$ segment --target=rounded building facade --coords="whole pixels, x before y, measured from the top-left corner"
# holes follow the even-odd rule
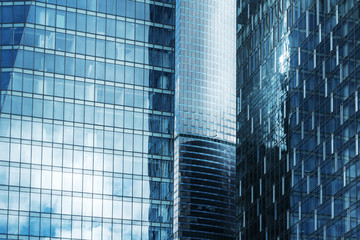
[[[211,0],[198,1],[192,0],[181,0],[176,2],[175,65],[175,116],[174,171],[174,239],[234,239],[235,227],[234,223],[235,217],[234,202],[235,188],[235,155],[236,117],[236,67],[235,63],[236,41],[235,37],[236,1],[232,0],[225,0],[221,1]]]

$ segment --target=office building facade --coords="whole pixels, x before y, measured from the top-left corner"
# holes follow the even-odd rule
[[[65,0],[0,1],[1,46],[0,67],[0,239],[137,239],[141,240],[202,239],[359,239],[359,133],[359,123],[360,5],[356,0],[264,0],[260,1],[236,0]]]
[[[313,1],[254,1],[238,0],[237,33],[237,142],[237,239],[359,239],[359,163],[358,108],[360,44],[360,10],[358,1],[317,0]]]
[[[235,96],[236,92],[235,69],[235,34],[236,2],[232,0],[207,0],[203,1],[191,0],[178,0],[176,4],[176,30],[175,77],[176,81],[175,106],[174,181],[174,239],[217,239],[221,240],[234,239],[235,214],[234,210],[235,152],[235,133],[236,125],[235,121],[236,107]]]
[[[173,190],[174,53],[175,0],[144,1],[122,0],[40,0],[36,1],[4,1],[0,2],[1,18],[1,102],[0,127],[0,239],[122,239],[163,240],[172,238]]]

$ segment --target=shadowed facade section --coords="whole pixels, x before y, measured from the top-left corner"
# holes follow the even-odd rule
[[[182,163],[179,168],[180,176],[179,189],[181,202],[179,209],[179,228],[183,229],[182,233],[179,237],[196,239],[200,238],[211,239],[233,239],[234,219],[235,219],[234,210],[234,171],[233,160],[235,156],[233,146],[211,140],[203,140],[194,138],[187,141],[181,140],[179,153]]]

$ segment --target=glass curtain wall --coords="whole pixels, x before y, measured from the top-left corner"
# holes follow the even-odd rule
[[[0,238],[5,239],[112,239],[166,240],[172,238],[173,192],[174,45],[175,4],[173,0],[152,1],[130,0],[40,0],[36,1],[0,1],[1,25],[1,101],[0,124]]]
[[[237,149],[237,239],[357,239],[359,235],[358,225],[359,199],[359,144],[358,93],[360,85],[359,73],[360,47],[360,10],[358,1],[316,0],[312,1],[302,0],[265,0],[259,1],[237,0],[237,98],[238,102],[237,109],[238,124],[237,135],[238,144]]]
[[[234,239],[235,151],[235,113],[236,107],[235,98],[235,42],[235,17],[236,2],[232,0],[207,0],[203,1],[187,0],[178,0],[176,4],[176,34],[175,73],[176,81],[175,114],[174,209],[174,239]]]

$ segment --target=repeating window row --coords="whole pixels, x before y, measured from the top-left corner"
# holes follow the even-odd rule
[[[158,226],[150,226],[146,222],[143,226],[138,222],[131,223],[127,222],[124,224],[118,221],[114,221],[114,223],[87,220],[83,221],[75,219],[61,219],[57,216],[53,214],[52,218],[48,217],[34,217],[10,215],[7,222],[7,216],[0,216],[0,233],[6,234],[0,236],[5,238],[12,237],[12,234],[29,235],[35,237],[39,236],[44,237],[51,237],[51,239],[92,239],[97,240],[118,239],[151,240],[166,240],[171,238],[172,234],[172,228],[166,226],[162,227]]]
[[[173,152],[173,144],[172,139],[163,137],[147,136],[140,133],[117,132],[111,131],[86,128],[43,123],[22,121],[14,119],[10,121],[5,120],[1,122],[7,125],[1,126],[1,135],[13,138],[30,138],[34,141],[41,141],[90,147],[111,149],[128,151],[133,152],[144,152],[149,154],[171,156]],[[4,146],[4,150],[3,157],[7,160],[9,159],[8,148]]]
[[[152,70],[122,66],[122,74],[124,78],[122,83],[126,84],[124,88],[119,81],[114,88],[114,82],[107,82],[104,84],[101,80],[97,80],[95,85],[91,79],[85,79],[88,82],[80,81],[84,79],[71,80],[65,75],[65,79],[57,77],[51,77],[46,74],[46,76],[31,74],[19,73],[20,69],[16,69],[10,76],[10,72],[2,72],[1,81],[5,81],[11,77],[12,79],[10,89],[27,93],[31,93],[59,97],[63,97],[82,100],[93,101],[110,104],[123,105],[125,100],[124,97],[124,92],[132,93],[133,97],[140,95],[144,95],[139,93],[141,91],[150,96],[159,93],[149,93],[146,91],[135,89],[131,89],[133,88],[132,84],[153,88],[153,92],[161,92],[157,89],[171,90],[174,90],[174,83],[173,74],[169,73]],[[129,95],[127,99],[128,104],[135,101]],[[147,106],[149,105],[139,99],[138,104]],[[166,96],[169,95],[167,91],[162,93]]]
[[[2,161],[8,161],[10,155],[11,163],[22,163],[21,168],[14,168],[8,172],[7,162],[2,163],[0,184],[18,186],[21,182],[20,186],[30,187],[29,175],[23,175],[30,171],[28,168],[30,163],[33,168],[43,166],[43,169],[49,169],[52,165],[54,170],[60,171],[63,167],[65,172],[71,173],[72,168],[76,174],[83,169],[86,174],[92,173],[99,175],[112,176],[112,172],[117,176],[122,173],[129,178],[129,174],[136,175],[142,175],[148,178],[161,178],[165,181],[166,179],[170,180],[172,177],[172,161],[168,160],[143,157],[139,155],[132,156],[127,153],[125,155],[113,154],[104,154],[100,152],[55,148],[57,147],[31,145],[22,143],[23,144],[14,143],[8,144],[1,142],[1,146],[7,147],[11,149],[4,149],[4,154],[0,159]],[[71,186],[65,184],[66,190],[71,190]],[[81,180],[78,184],[81,186]],[[21,169],[22,174],[19,173]]]
[[[120,74],[124,66],[110,61],[105,62],[104,59],[97,59],[85,58],[85,56],[66,56],[58,54],[47,53],[42,50],[30,51],[25,46],[25,50],[13,50],[3,49],[1,52],[1,67],[13,67],[14,61],[16,67],[29,69],[33,69],[39,71],[45,71],[53,73],[70,75],[82,77],[102,79],[102,80],[117,81],[122,82],[124,77]],[[124,53],[125,48],[126,53],[124,61],[139,64],[149,65],[157,67],[172,68],[174,67],[173,55],[172,51],[163,50],[152,48],[149,49],[145,47],[132,45],[127,45],[121,44],[120,49],[116,50],[114,48],[110,50],[113,53]],[[104,48],[99,48],[102,52],[105,48],[105,45]]]
[[[25,20],[32,22],[36,21],[44,25],[55,27],[64,28],[66,27],[73,30],[85,30],[86,23],[91,24],[98,21],[101,23],[97,26],[103,28],[105,27],[104,21],[113,20],[114,16],[132,18],[131,20],[135,18],[139,20],[147,21],[154,23],[169,25],[174,25],[174,11],[171,7],[128,0],[116,0],[98,1],[98,7],[103,11],[99,11],[100,9],[96,9],[96,0],[88,0],[79,2],[75,1],[67,1],[68,5],[65,1],[59,1],[58,6],[52,5],[54,2],[47,1],[48,3],[45,8],[43,3],[37,2],[33,5],[29,5],[25,2],[15,5],[4,5],[0,6],[0,12],[2,17],[0,19],[1,23],[18,23],[25,22]],[[106,17],[101,13],[110,14]],[[96,14],[100,14],[105,17],[96,16]],[[87,9],[88,13],[80,9]],[[108,11],[105,10],[107,4],[108,6]],[[68,8],[59,5],[68,6]],[[74,7],[78,7],[78,9],[74,9]],[[90,27],[96,27],[96,23],[95,25]]]
[[[119,109],[107,108],[97,106],[77,104],[72,103],[38,99],[24,97],[20,97],[8,95],[2,110],[3,113],[10,113],[16,115],[20,115],[32,117],[58,120],[70,122],[90,124],[101,125],[108,127],[123,128],[171,134],[173,125],[172,117],[145,113],[141,111],[131,111]],[[66,125],[70,125],[67,122]]]
[[[0,174],[4,179],[2,183],[11,185],[13,187],[19,186],[24,187],[31,187],[31,189],[40,189],[57,191],[74,192],[88,194],[95,194],[93,198],[102,198],[102,195],[107,195],[107,198],[111,199],[111,196],[118,197],[129,197],[145,199],[172,201],[172,183],[168,182],[149,181],[140,179],[122,178],[103,176],[91,175],[76,173],[60,172],[48,170],[30,169],[21,169],[21,183],[19,179],[15,179],[15,171],[20,172],[20,169],[10,168],[10,181],[7,183],[7,172],[3,172],[9,168],[4,167]],[[7,208],[8,197],[3,190],[0,203],[1,208]],[[8,202],[15,207],[10,207],[11,210],[19,209],[17,202],[12,201]],[[29,198],[28,202],[21,210],[29,211]],[[31,209],[31,211],[43,211],[37,208],[35,209]],[[56,212],[65,210],[59,208]],[[64,214],[72,214],[68,212],[64,212]],[[75,215],[82,215],[79,213]],[[18,192],[13,193],[18,194]]]
[[[42,194],[37,193],[5,191],[1,190],[0,191],[2,195],[0,199],[0,205],[2,209],[8,209],[11,211],[18,211],[20,210],[22,215],[28,212],[41,212],[44,217],[49,214],[53,214],[54,217],[59,217],[58,214],[71,215],[75,218],[80,215],[85,217],[108,218],[113,218],[115,222],[120,219],[142,221],[148,221],[160,223],[170,223],[172,215],[172,206],[170,205],[149,203],[143,202],[143,203],[134,201],[130,202],[123,200],[112,199],[92,198],[80,197],[74,196]],[[4,221],[4,216],[0,215],[0,219]]]

